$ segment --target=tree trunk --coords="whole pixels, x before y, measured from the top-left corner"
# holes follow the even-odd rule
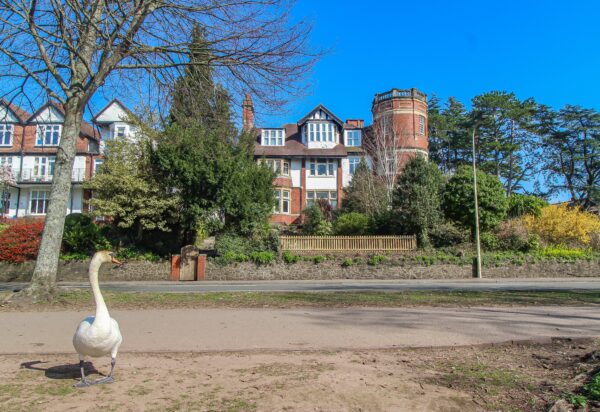
[[[56,278],[63,234],[64,225],[71,188],[72,171],[76,152],[76,144],[80,131],[83,114],[83,110],[80,98],[68,98],[65,107],[65,118],[55,163],[55,169],[43,233],[32,279],[28,292],[33,295],[41,295],[50,293],[54,290],[56,283]]]

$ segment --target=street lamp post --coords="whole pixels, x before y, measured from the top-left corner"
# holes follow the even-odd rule
[[[472,149],[473,179],[474,197],[475,213],[475,238],[477,254],[476,263],[476,270],[473,276],[477,278],[482,278],[482,261],[481,256],[480,235],[479,222],[478,199],[478,195],[476,167],[476,161],[475,138],[476,128],[474,126],[472,136]]]

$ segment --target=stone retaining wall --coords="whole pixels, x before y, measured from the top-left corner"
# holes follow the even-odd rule
[[[444,264],[437,264],[429,266],[420,266],[414,263],[402,265],[383,264],[376,266],[362,264],[343,268],[338,261],[329,260],[318,264],[310,262],[302,262],[291,264],[278,263],[266,266],[257,266],[251,263],[244,263],[222,266],[209,261],[207,265],[206,280],[258,280],[317,280],[340,279],[464,279],[472,277],[472,267],[467,265],[463,266]],[[573,277],[600,277],[600,261],[582,261],[574,263],[543,262],[493,267],[484,267],[482,275],[486,278],[534,278]],[[102,281],[165,281],[170,279],[170,262],[130,261],[121,266],[103,265],[100,275]],[[11,264],[0,262],[0,282],[19,281],[29,281],[34,267],[34,262],[19,264]],[[59,263],[58,281],[80,281],[87,280],[88,261]]]

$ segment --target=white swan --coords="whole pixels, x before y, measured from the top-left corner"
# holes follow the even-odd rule
[[[109,383],[114,381],[112,376],[116,361],[117,352],[122,341],[122,338],[117,321],[111,318],[99,288],[98,278],[98,274],[100,267],[103,263],[111,263],[121,264],[114,256],[112,252],[106,251],[100,251],[94,254],[89,267],[89,278],[96,306],[96,311],[95,316],[88,317],[80,323],[73,338],[73,345],[79,355],[80,362],[81,380],[74,386],[79,387],[89,386],[93,384]],[[109,375],[105,378],[94,381],[88,381],[85,376],[84,367],[84,360],[89,357],[98,357],[107,355],[111,354],[111,369]]]

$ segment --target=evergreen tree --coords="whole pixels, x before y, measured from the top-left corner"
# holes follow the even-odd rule
[[[542,158],[543,170],[546,180],[546,186],[550,195],[566,191],[570,195],[571,201],[576,203],[587,209],[600,204],[600,113],[592,109],[586,109],[579,106],[567,105],[557,113],[546,107],[540,107],[540,120],[539,125],[543,138],[544,145]]]
[[[477,147],[478,165],[484,172],[496,175],[502,182],[507,195],[523,188],[523,183],[537,174],[539,162],[535,155],[539,149],[538,139],[534,131],[534,122],[537,106],[532,98],[521,101],[512,93],[493,91],[474,97],[472,101],[473,107],[471,118],[477,130]]]
[[[171,95],[171,103],[170,118],[172,122],[182,124],[198,123],[208,129],[219,129],[224,133],[224,137],[229,137],[235,136],[235,128],[231,118],[230,97],[226,90],[214,81],[214,72],[211,65],[212,59],[212,53],[204,32],[199,26],[195,26],[192,33],[191,42],[189,46],[188,59],[194,64],[186,66],[185,73],[175,82]]]
[[[223,139],[221,130],[210,129],[200,124],[190,124],[184,127],[174,123],[159,137],[152,155],[152,164],[162,183],[178,194],[181,199],[181,224],[187,241],[194,241],[197,232],[214,233],[220,230],[227,230],[246,235],[252,234],[255,229],[264,226],[273,209],[274,200],[272,186],[273,172],[265,166],[256,163],[253,156],[253,141],[251,136],[243,135],[237,144]]]
[[[450,178],[444,189],[442,200],[442,207],[447,218],[461,225],[466,228],[470,228],[473,234],[475,229],[475,215],[473,181],[473,170],[468,166],[463,166],[458,169],[455,175]],[[482,231],[492,230],[506,217],[508,209],[508,199],[501,183],[497,177],[477,170],[479,213],[480,226]]]
[[[416,234],[421,248],[430,246],[429,232],[442,222],[441,201],[441,196],[444,180],[442,174],[439,169],[433,162],[429,162],[419,155],[407,163],[402,173],[398,178],[393,202],[392,219],[396,233],[409,234]]]

